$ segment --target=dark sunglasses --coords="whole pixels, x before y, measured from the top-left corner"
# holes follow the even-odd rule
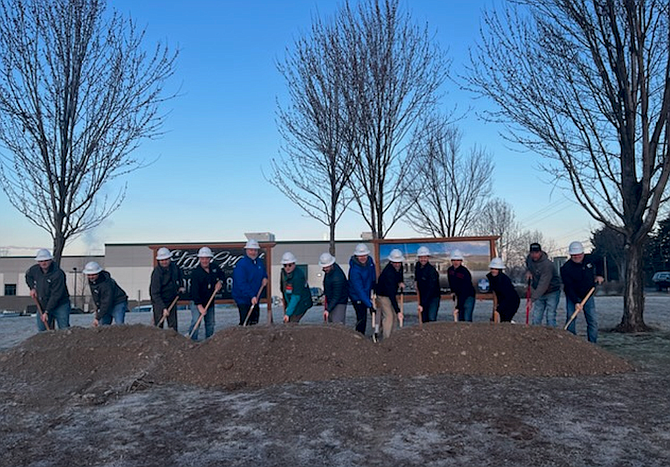
[[[283,266],[284,268],[288,268],[295,265],[295,263],[291,263],[289,264],[284,264]]]

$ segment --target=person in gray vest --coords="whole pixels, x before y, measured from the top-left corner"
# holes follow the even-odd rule
[[[104,271],[97,262],[90,262],[85,265],[83,273],[87,277],[92,297],[97,309],[95,315],[92,325],[96,327],[99,325],[111,325],[113,320],[117,324],[123,324],[125,320],[125,315],[128,310],[128,297],[124,290],[120,287],[107,271]]]
[[[58,324],[59,329],[70,327],[69,318],[71,310],[69,294],[67,287],[65,274],[57,264],[53,262],[53,257],[49,250],[40,248],[35,258],[36,264],[30,267],[25,274],[25,279],[30,291],[30,295],[38,304],[42,312],[37,314],[37,327],[40,332],[50,329],[54,329],[54,323]]]
[[[556,312],[559,302],[560,297],[561,281],[559,273],[553,263],[542,249],[540,243],[532,243],[530,246],[530,252],[526,259],[527,273],[526,277],[531,279],[532,325],[541,325],[546,316],[546,325],[550,327],[556,327]]]

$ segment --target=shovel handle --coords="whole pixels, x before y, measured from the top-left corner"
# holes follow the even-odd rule
[[[189,334],[189,338],[193,338],[192,337],[198,328],[204,316],[207,312],[217,292],[216,289],[215,289],[209,299],[206,306],[205,307],[205,314],[200,314],[200,315],[194,326],[192,330]]]
[[[594,292],[596,287],[592,287],[584,298],[571,316],[569,320],[566,324],[563,330],[567,330],[570,325],[574,320],[582,309],[584,305],[589,299]]]
[[[168,308],[168,315],[172,309],[177,302],[179,298],[179,295],[177,295],[172,302]],[[163,315],[159,321],[156,326],[159,327],[162,325],[166,318],[166,315]]]
[[[34,301],[35,301],[40,318],[40,320],[44,323],[46,330],[51,330],[48,323],[48,317],[45,317],[45,313],[44,313],[38,300],[36,297],[33,297]]]

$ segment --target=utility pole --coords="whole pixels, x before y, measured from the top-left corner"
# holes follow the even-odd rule
[[[77,268],[75,267],[73,267],[74,277],[74,308],[77,308]]]

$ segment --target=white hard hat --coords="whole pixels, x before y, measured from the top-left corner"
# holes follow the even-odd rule
[[[198,257],[208,257],[213,258],[213,254],[210,248],[206,246],[203,247],[198,250]]]
[[[96,262],[92,261],[93,262],[88,262],[85,266],[82,272],[83,274],[87,275],[91,275],[100,273],[102,270],[101,266]]]
[[[398,249],[393,249],[390,253],[388,257],[388,261],[399,263],[404,261],[404,258],[401,251]]]
[[[254,239],[249,239],[245,245],[244,249],[260,249],[260,247],[258,241]]]
[[[501,270],[505,268],[505,267],[504,263],[502,259],[498,257],[496,257],[491,260],[489,267],[491,269],[499,269]]]
[[[354,253],[355,256],[360,256],[369,255],[370,251],[367,245],[363,243],[359,243],[355,248]]]
[[[52,254],[51,253],[48,249],[39,249],[37,253],[35,259],[37,261],[43,261],[52,260],[53,258]]]
[[[578,241],[574,241],[569,244],[568,251],[570,255],[576,255],[583,254],[584,252],[584,248],[582,243]]]
[[[285,252],[282,256],[281,260],[281,264],[283,265],[296,263],[297,259],[296,258],[292,252]]]
[[[169,249],[165,247],[161,247],[157,252],[156,260],[161,260],[170,259],[172,255],[172,254]]]
[[[330,253],[326,252],[322,254],[321,254],[319,258],[319,266],[323,268],[334,264],[336,261],[335,257],[330,254]]]
[[[430,256],[430,251],[426,246],[422,246],[418,248],[417,252],[417,256]]]
[[[462,253],[459,251],[461,250],[455,249],[451,254],[451,260],[460,260],[462,261],[464,259]]]

